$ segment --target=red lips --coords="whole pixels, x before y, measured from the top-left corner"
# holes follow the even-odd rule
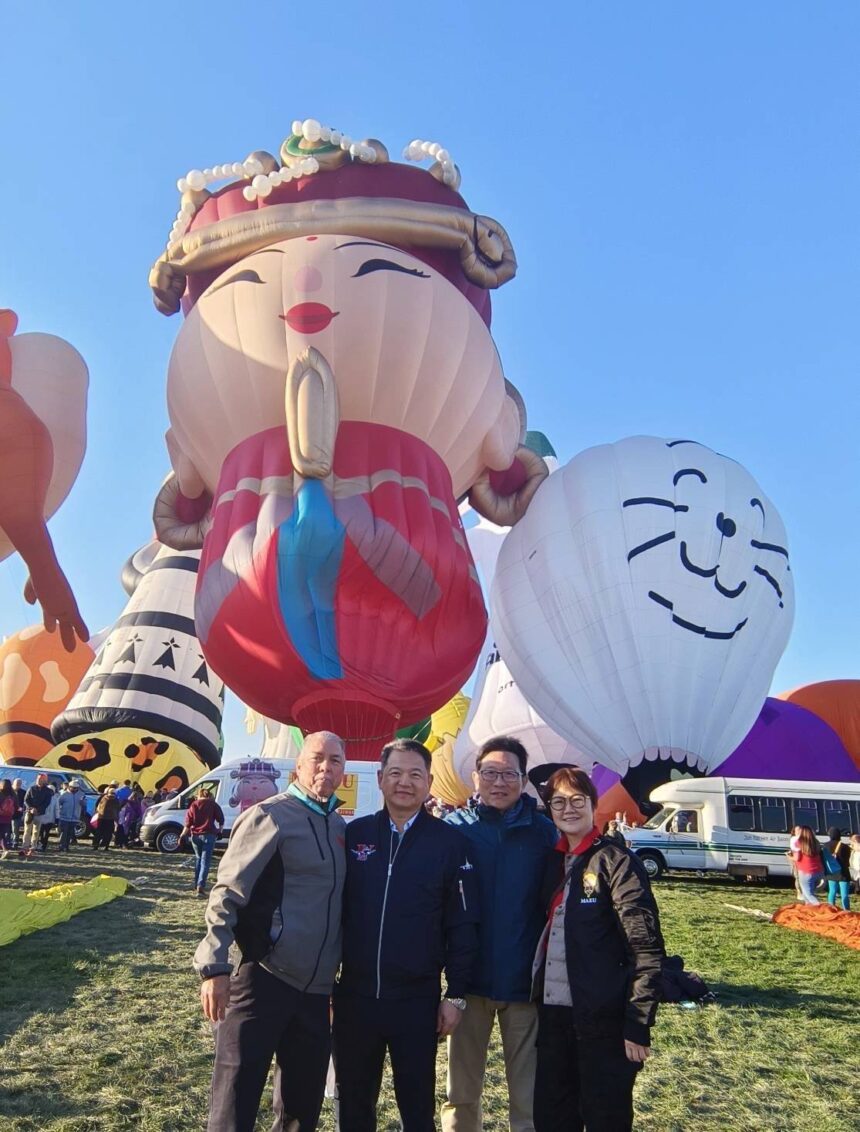
[[[283,320],[294,330],[302,333],[311,334],[324,330],[339,312],[332,311],[329,307],[324,304],[313,302],[304,302],[293,306],[284,314],[278,316]]]

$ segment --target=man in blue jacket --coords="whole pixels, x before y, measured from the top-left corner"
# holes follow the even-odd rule
[[[537,1009],[531,1001],[532,959],[547,918],[542,896],[545,878],[556,857],[553,851],[558,835],[552,822],[537,811],[536,802],[524,793],[528,755],[523,745],[513,737],[501,736],[487,741],[478,752],[473,780],[479,797],[478,806],[450,814],[445,821],[460,828],[468,840],[471,859],[476,863],[480,897],[480,956],[466,997],[467,1007],[461,1024],[448,1040],[447,1100],[442,1107],[443,1132],[478,1132],[482,1127],[481,1101],[488,1047],[495,1017],[499,1019],[509,1097],[509,1121],[512,1132],[533,1132],[533,1094],[536,1059]]]
[[[430,753],[416,740],[395,740],[382,750],[379,783],[386,807],[376,814],[355,820],[347,826],[347,871],[344,898],[343,964],[334,997],[333,1039],[339,1101],[339,1132],[376,1132],[376,1111],[386,1049],[391,1059],[394,1088],[404,1132],[433,1132],[435,1125],[435,1065],[438,1040],[454,1032],[461,1022],[477,949],[478,900],[474,885],[474,867],[463,834],[428,814],[424,807],[431,786]],[[440,977],[444,968],[447,986],[440,1003]]]

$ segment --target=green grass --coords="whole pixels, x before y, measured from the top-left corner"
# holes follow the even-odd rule
[[[101,854],[80,850],[64,859],[52,854],[25,864],[16,858],[0,863],[0,886],[29,890],[110,871],[139,881],[128,895],[56,927],[29,935],[0,950],[0,1122],[3,1132],[93,1132],[105,1130],[192,1132],[204,1126],[212,1051],[211,1036],[198,1008],[198,983],[189,959],[202,931],[203,903],[192,894],[189,858],[167,858],[141,852]],[[723,907],[726,902],[772,911],[793,896],[789,887],[742,887],[722,878],[691,878],[663,880],[656,885],[669,952],[680,953],[719,993],[718,1005],[694,1010],[663,1006],[653,1036],[655,1055],[636,1083],[637,1128],[649,1132],[741,1132],[764,1129],[853,1132],[860,1128],[860,1033],[857,994],[860,954],[810,934],[789,931]],[[500,1132],[507,1127],[503,1068],[496,1046],[489,1065],[485,1098],[485,1127]],[[391,1090],[385,1088],[380,1115],[380,1129],[398,1128]],[[272,1113],[265,1100],[258,1127],[269,1128]],[[444,1056],[439,1059],[439,1086],[444,1084]],[[328,1109],[321,1127],[332,1127]]]

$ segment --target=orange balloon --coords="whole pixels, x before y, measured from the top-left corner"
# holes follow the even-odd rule
[[[594,821],[597,828],[602,831],[607,822],[615,818],[616,813],[626,814],[628,821],[642,826],[648,819],[639,809],[636,802],[620,782],[612,786],[599,798],[595,813]]]
[[[54,718],[65,708],[93,660],[94,652],[88,644],[77,639],[73,651],[66,652],[59,633],[46,631],[42,625],[25,628],[12,636],[0,646],[0,761],[15,765],[33,765],[54,746],[49,727]]]
[[[808,710],[823,720],[836,732],[855,764],[860,769],[860,679],[843,679],[818,682],[781,693],[776,698],[793,703]]]

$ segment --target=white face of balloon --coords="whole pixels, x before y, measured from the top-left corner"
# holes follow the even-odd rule
[[[542,485],[525,516],[502,545],[492,595],[492,616],[499,648],[526,698],[555,730],[604,765],[623,774],[646,758],[685,758],[706,772],[733,752],[754,723],[790,633],[794,601],[785,530],[779,514],[751,475],[736,462],[694,442],[637,437],[583,451]]]
[[[451,472],[455,498],[464,492],[485,467],[508,468],[517,445],[520,423],[514,403],[506,394],[499,359],[489,330],[467,299],[443,276],[418,259],[394,247],[355,237],[321,235],[282,241],[245,257],[218,277],[192,308],[177,338],[169,365],[168,402],[175,450],[195,467],[208,490],[214,491],[224,457],[241,441],[284,422],[284,381],[292,360],[311,345],[323,355],[334,374],[341,420],[369,421],[394,427],[421,438],[442,457]]]

